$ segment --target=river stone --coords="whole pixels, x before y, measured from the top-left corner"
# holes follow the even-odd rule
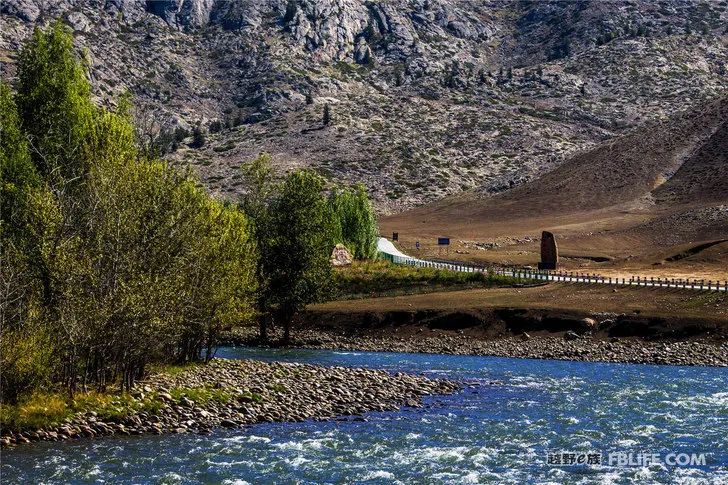
[[[156,411],[139,411],[124,418],[122,422],[103,422],[87,413],[74,417],[73,424],[64,425],[47,432],[24,432],[1,437],[0,445],[6,446],[30,439],[64,440],[73,437],[116,434],[131,435],[168,432],[177,433],[199,432],[218,426],[233,428],[264,421],[269,422],[335,418],[344,415],[356,415],[375,410],[394,410],[403,405],[421,406],[420,397],[435,392],[449,392],[458,388],[457,384],[430,380],[424,377],[399,373],[393,375],[383,371],[340,367],[324,368],[308,365],[213,359],[209,364],[195,367],[181,374],[169,375],[161,374],[152,376],[141,384],[150,388],[149,397],[163,403],[169,390],[193,384],[239,390],[226,402],[204,401],[196,402],[186,397],[180,400],[180,404],[163,405]],[[250,402],[246,389],[259,395]]]
[[[572,331],[567,331],[564,337],[567,340],[577,340],[581,337],[578,334]]]

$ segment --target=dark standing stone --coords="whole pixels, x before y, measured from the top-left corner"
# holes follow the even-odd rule
[[[541,261],[538,265],[538,269],[555,270],[558,264],[558,248],[553,234],[547,231],[543,231],[541,241]]]

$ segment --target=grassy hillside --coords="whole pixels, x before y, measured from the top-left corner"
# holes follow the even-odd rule
[[[728,233],[728,127],[728,102],[723,100],[700,105],[661,122],[648,125],[575,156],[554,170],[524,185],[490,197],[481,197],[471,194],[453,197],[384,219],[381,232],[398,231],[406,248],[421,239],[425,254],[434,254],[434,237],[448,235],[456,241],[454,249],[464,259],[519,264],[532,264],[538,261],[538,240],[543,229],[555,231],[566,266],[595,268],[607,272],[636,271],[678,275],[686,272],[714,279],[728,276],[725,266],[728,256],[724,242]]]

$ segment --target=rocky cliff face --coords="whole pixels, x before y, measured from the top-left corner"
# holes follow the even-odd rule
[[[194,165],[212,191],[234,198],[239,186],[239,164],[265,150],[271,153],[281,169],[310,165],[333,181],[362,181],[370,186],[383,212],[397,210],[463,190],[498,191],[524,181],[559,164],[568,155],[641,124],[689,106],[704,98],[721,96],[726,86],[725,3],[666,0],[655,2],[549,1],[367,0],[5,0],[0,3],[0,65],[3,77],[12,79],[19,47],[34,25],[60,16],[76,31],[77,44],[89,51],[96,94],[108,103],[127,88],[135,94],[148,129],[227,124],[201,150],[183,147],[168,155],[173,160]],[[328,103],[333,121],[323,126],[322,110]]]

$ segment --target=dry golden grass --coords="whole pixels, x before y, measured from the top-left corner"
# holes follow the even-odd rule
[[[608,275],[689,276],[715,280],[728,280],[728,244],[718,242],[728,239],[728,124],[728,102],[722,99],[658,125],[649,126],[574,157],[552,172],[521,186],[491,197],[466,193],[382,219],[381,234],[399,232],[401,248],[413,255],[416,240],[421,242],[420,257],[440,257],[436,243],[437,236],[450,236],[452,244],[448,259],[512,265],[535,265],[539,259],[538,240],[543,229],[555,232],[565,268],[583,269]],[[488,250],[477,250],[460,241],[497,243],[498,247]],[[720,244],[679,258],[687,251],[712,241]]]
[[[728,321],[728,296],[724,293],[652,288],[620,287],[616,288],[598,285],[552,283],[544,286],[517,288],[486,288],[389,297],[373,298],[362,300],[335,301],[309,307],[312,311],[361,312],[409,311],[416,310],[458,310],[512,307],[521,308],[574,310],[585,312],[624,313],[638,313],[645,316],[679,316]]]

